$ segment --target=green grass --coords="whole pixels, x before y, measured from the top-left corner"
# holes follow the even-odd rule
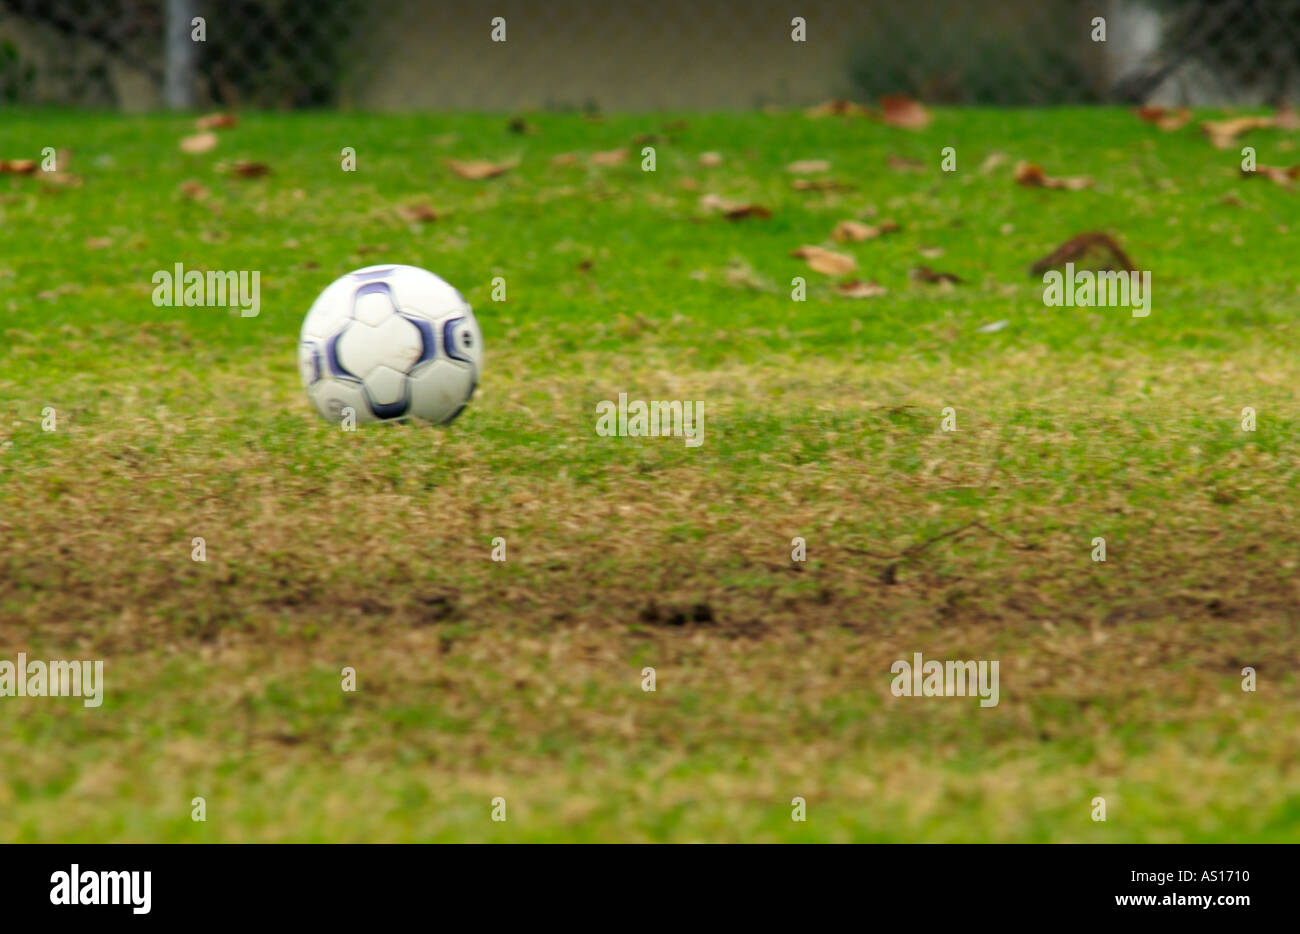
[[[0,658],[103,658],[107,687],[100,709],[73,699],[0,697],[0,840],[1294,841],[1300,836],[1297,569],[1300,522],[1298,196],[1263,179],[1242,179],[1237,151],[1212,149],[1193,126],[1163,134],[1120,110],[941,111],[923,132],[800,115],[528,116],[537,134],[511,134],[502,116],[248,115],[204,156],[180,152],[190,120],[23,111],[0,114],[0,158],[38,158],[43,146],[70,151],[79,186],[0,174]],[[349,269],[390,260],[428,267],[459,287],[479,314],[488,353],[480,395],[452,427],[340,430],[315,418],[299,384],[294,355],[301,318],[319,290]],[[1154,281],[1150,318],[1114,308],[1045,308],[1028,266],[1072,234],[1109,230]],[[597,437],[594,405],[617,396],[704,401],[705,444]],[[890,664],[913,656],[999,660],[1001,701],[892,697]],[[151,274],[180,262],[188,269],[261,271],[261,313],[153,306]],[[854,301],[789,253],[805,243],[847,252],[886,295]],[[1030,190],[1010,180],[1017,159],[1097,180],[1090,191]],[[851,191],[796,191],[786,165],[821,158]],[[517,169],[487,182],[457,179],[442,159],[520,159]],[[704,193],[766,205],[772,217],[731,222],[698,207]],[[835,223],[894,219],[901,232],[861,243],[832,243]],[[1245,138],[1266,165],[1294,162],[1292,135],[1263,130]],[[963,277],[950,291],[909,279],[920,263]],[[217,170],[236,159],[267,162],[273,174],[249,181]],[[422,200],[440,212],[437,222],[409,224],[395,209]],[[640,171],[641,134],[657,135],[657,172]],[[589,154],[628,147],[623,165],[590,166]],[[896,172],[888,156],[921,160],[923,171]],[[942,147],[956,147],[957,172],[939,171]],[[208,562],[190,561],[192,537],[206,538]],[[506,537],[509,561],[490,561],[493,537]],[[1259,691],[1240,690],[1244,666],[1258,669]],[[808,821],[791,822],[791,798],[806,798]],[[807,539],[807,563],[790,561],[793,537]],[[207,822],[189,819],[194,796],[207,798]],[[342,667],[356,668],[358,691],[340,690]],[[943,407],[955,408],[958,432],[939,430]],[[490,820],[493,797],[506,797],[508,821]],[[339,170],[345,146],[356,148],[358,172]],[[1094,536],[1107,539],[1107,562],[1090,560]],[[1257,409],[1258,431],[1241,431],[1243,407]],[[1091,820],[1093,797],[1107,798],[1107,821]],[[807,278],[807,301],[790,300],[795,276]],[[657,691],[640,690],[645,666],[657,669]],[[181,192],[191,178],[208,190],[200,201]]]

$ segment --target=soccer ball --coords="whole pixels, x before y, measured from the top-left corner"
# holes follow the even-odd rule
[[[482,364],[482,338],[475,316],[462,295],[444,280],[421,268],[404,265],[381,265],[359,269],[336,280],[321,293],[307,313],[300,335],[299,366],[307,395],[320,414],[330,421],[341,422],[351,413],[357,423],[398,420],[413,417],[439,424],[450,422],[465,408],[475,390]]]

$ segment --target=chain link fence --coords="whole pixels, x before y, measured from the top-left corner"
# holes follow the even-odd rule
[[[0,0],[0,106],[46,104],[143,110],[164,107],[358,107],[382,109],[717,109],[808,105],[832,98],[869,99],[883,93],[906,93],[934,103],[1012,106],[1108,102],[1206,105],[1279,103],[1300,93],[1300,0],[625,0],[615,3],[586,0],[153,0]]]

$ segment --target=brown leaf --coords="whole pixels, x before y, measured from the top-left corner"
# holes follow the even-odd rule
[[[37,163],[32,160],[19,159],[21,160],[0,160],[0,174],[22,174],[29,175],[34,174],[37,170]]]
[[[704,152],[699,157],[699,165],[706,167],[715,167],[720,166],[723,162],[722,156],[716,152]]]
[[[232,174],[242,178],[253,178],[262,177],[270,174],[270,167],[264,163],[240,160],[233,163],[231,167]]]
[[[867,108],[844,99],[834,99],[805,110],[806,115],[812,117],[866,115],[868,112]]]
[[[577,164],[578,158],[578,154],[573,152],[564,153],[558,154],[551,159],[551,164],[560,166]]]
[[[1220,121],[1203,121],[1200,125],[1203,132],[1215,148],[1224,149],[1232,147],[1240,135],[1251,130],[1274,127],[1276,123],[1275,117],[1246,116]]]
[[[396,209],[398,215],[410,223],[424,223],[433,222],[439,219],[438,213],[426,202],[416,202],[411,204],[399,205]]]
[[[1094,183],[1093,179],[1087,176],[1056,178],[1052,178],[1047,176],[1041,166],[1022,160],[1015,165],[1013,176],[1016,182],[1027,187],[1043,187],[1053,189],[1079,190],[1091,187]]]
[[[840,283],[836,287],[837,293],[846,297],[859,299],[866,298],[878,297],[887,293],[887,289],[874,281],[867,283],[855,279]]]
[[[1300,115],[1297,114],[1296,110],[1289,105],[1285,105],[1278,108],[1273,120],[1273,127],[1279,129],[1289,131],[1300,129]]]
[[[1153,125],[1163,131],[1170,132],[1178,130],[1187,124],[1191,119],[1191,112],[1186,107],[1173,111],[1163,107],[1155,106],[1138,107],[1134,112],[1140,119]]]
[[[797,178],[792,181],[792,186],[795,190],[808,191],[846,191],[851,190],[855,187],[848,183],[841,182],[831,179],[809,179]]]
[[[537,127],[528,122],[524,117],[513,117],[508,124],[508,130],[513,133],[524,135],[535,135],[538,131]]]
[[[722,212],[724,217],[730,220],[736,220],[748,217],[756,217],[760,219],[767,219],[771,217],[771,210],[763,206],[750,203],[746,203],[732,206]]]
[[[924,170],[924,163],[918,160],[890,155],[887,159],[887,163],[889,167],[897,171],[906,172],[920,171]]]
[[[1004,152],[995,151],[988,154],[978,170],[983,174],[987,174],[999,167],[1007,161],[1007,157]]]
[[[837,223],[832,232],[832,238],[839,242],[846,242],[863,241],[877,236],[879,232],[876,228],[857,221],[848,220]]]
[[[804,259],[811,269],[820,273],[834,276],[847,274],[856,268],[856,260],[850,256],[833,252],[817,246],[803,246],[789,254],[793,257]]]
[[[179,189],[182,195],[187,198],[199,202],[204,202],[209,196],[209,190],[196,180],[190,179],[181,183]]]
[[[105,249],[112,246],[114,242],[111,238],[105,237],[90,237],[85,242],[86,249],[95,250]]]
[[[1269,179],[1281,186],[1289,189],[1293,187],[1293,181],[1300,176],[1300,164],[1288,168],[1284,168],[1258,164],[1255,171],[1241,170],[1241,175],[1248,177],[1254,175],[1260,175]]]
[[[865,224],[857,221],[847,220],[836,224],[832,232],[832,238],[839,242],[857,242],[876,238],[885,234],[896,232],[900,229],[898,225],[892,221],[884,221],[879,226]]]
[[[949,285],[961,284],[964,280],[954,274],[945,272],[938,272],[927,266],[917,266],[912,271],[913,278],[923,282],[930,283],[951,284]]]
[[[229,113],[217,113],[201,117],[196,120],[196,128],[200,130],[208,130],[235,127],[239,121],[236,115]]]
[[[73,188],[82,186],[83,180],[80,176],[71,173],[59,172],[53,172],[49,173],[42,173],[41,180],[44,184],[47,190],[53,190],[57,188],[69,187]]]
[[[199,154],[210,151],[216,147],[218,140],[214,133],[208,131],[180,139],[179,147],[182,151],[191,154]]]
[[[1102,232],[1085,232],[1069,239],[1032,265],[1030,270],[1033,275],[1041,275],[1049,270],[1061,268],[1068,262],[1093,270],[1134,271],[1136,267],[1112,237]]]
[[[886,95],[879,99],[882,121],[888,125],[911,129],[922,129],[932,121],[932,115],[920,103],[904,95]]]
[[[444,163],[451,171],[462,179],[473,180],[481,180],[493,178],[505,174],[518,164],[517,160],[500,163],[495,163],[485,160],[474,160],[463,162],[447,158]]]
[[[596,152],[591,155],[589,162],[592,165],[605,166],[611,166],[620,164],[626,161],[628,154],[628,150],[624,148],[601,152]]]
[[[825,160],[816,159],[814,160],[800,160],[793,162],[786,166],[786,170],[791,173],[798,174],[810,174],[828,171],[830,167],[830,163]]]
[[[735,260],[727,267],[726,276],[728,284],[734,287],[743,288],[755,291],[772,291],[772,286],[756,273],[750,265],[742,260]]]
[[[735,220],[751,217],[766,219],[771,217],[771,210],[761,205],[750,203],[737,203],[728,201],[716,195],[706,194],[700,199],[700,207],[705,210],[720,212],[726,219]]]

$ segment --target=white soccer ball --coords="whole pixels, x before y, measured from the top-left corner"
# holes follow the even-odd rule
[[[481,332],[471,308],[456,289],[437,276],[421,268],[404,265],[379,265],[356,270],[335,281],[320,294],[308,312],[300,335],[299,364],[304,386],[313,405],[326,419],[339,423],[352,413],[357,423],[415,418],[439,424],[450,422],[466,407],[477,385],[483,357]]]

